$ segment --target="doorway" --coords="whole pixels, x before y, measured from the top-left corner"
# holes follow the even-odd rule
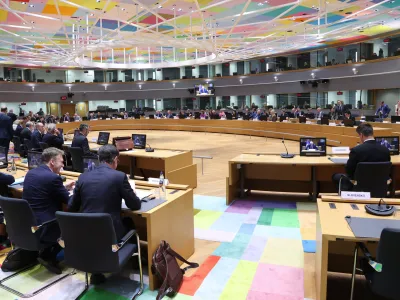
[[[62,104],[60,105],[61,107],[61,115],[63,116],[68,112],[71,118],[75,113],[75,109],[76,105],[74,104]]]

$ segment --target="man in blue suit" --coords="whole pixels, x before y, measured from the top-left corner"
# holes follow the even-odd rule
[[[29,170],[25,177],[23,185],[23,199],[27,200],[34,213],[38,225],[48,221],[54,220],[56,211],[62,210],[62,203],[68,204],[69,198],[69,194],[68,190],[72,190],[75,183],[71,182],[65,186],[59,174],[61,169],[64,165],[63,158],[64,152],[58,149],[52,147],[44,150],[42,154],[42,165],[36,168]],[[61,249],[57,241],[61,234],[57,222],[53,222],[40,230],[40,238],[43,243],[48,243],[49,247],[44,250],[40,255],[38,261],[50,271],[57,274],[61,274],[61,270],[57,265],[56,256]]]
[[[57,125],[52,123],[47,125],[47,132],[43,137],[43,142],[48,144],[49,147],[54,147],[59,149],[62,150],[62,146],[64,143],[63,137],[57,129],[56,126]]]
[[[124,199],[127,207],[133,210],[137,210],[141,208],[141,202],[132,189],[129,182],[126,174],[116,170],[118,164],[119,152],[114,145],[104,145],[98,151],[100,163],[94,170],[83,173],[79,178],[76,184],[73,195],[69,204],[69,211],[80,211],[84,213],[109,213],[112,219],[118,241],[133,227],[132,219],[128,218],[124,219],[121,218],[121,211],[122,199]],[[96,284],[104,282],[105,278],[102,274],[93,274],[91,277],[91,283]]]
[[[97,154],[91,152],[89,146],[87,136],[89,132],[89,126],[86,124],[80,124],[79,129],[79,134],[75,135],[72,142],[71,147],[78,147],[82,149],[83,151],[83,156],[88,157],[97,158]]]
[[[6,153],[8,153],[10,141],[12,140],[13,134],[13,126],[12,128],[13,123],[11,119],[7,114],[7,110],[6,106],[1,108],[0,117],[0,146],[4,147],[6,149]]]
[[[44,133],[45,132],[44,125],[41,123],[36,123],[35,128],[31,136],[32,147],[35,149],[40,149],[40,145],[39,142],[42,142]]]
[[[380,106],[377,110],[375,114],[376,115],[380,117],[381,118],[387,118],[390,112],[390,108],[383,102],[385,101],[382,101]]]

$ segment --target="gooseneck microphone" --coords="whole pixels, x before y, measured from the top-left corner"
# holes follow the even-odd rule
[[[286,153],[282,153],[279,155],[283,158],[292,158],[296,155],[293,154],[289,154],[288,151],[288,150],[285,144],[284,139],[282,139],[282,142],[286,150]]]
[[[145,148],[145,152],[154,152],[154,150],[155,149],[151,148],[152,147],[148,144],[145,145],[149,146]]]

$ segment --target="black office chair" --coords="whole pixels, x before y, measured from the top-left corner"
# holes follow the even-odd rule
[[[358,249],[361,249],[365,256],[361,260],[361,265],[362,271],[366,278],[369,287],[374,296],[384,297],[386,299],[395,300],[399,300],[399,290],[398,285],[400,281],[400,260],[399,256],[400,250],[400,229],[386,228],[382,230],[377,251],[377,258],[372,257],[364,243],[357,243],[356,246],[354,261],[354,266],[356,266],[358,255]],[[376,271],[370,264],[371,260],[383,266],[381,272]],[[351,292],[351,299],[354,294],[354,283],[355,269],[354,267],[353,272]]]
[[[14,149],[15,153],[17,153],[24,158],[25,154],[24,148],[21,143],[21,139],[17,136],[13,136],[12,141],[14,145]]]
[[[40,252],[50,245],[46,243],[43,243],[40,239],[40,234],[43,228],[55,223],[56,219],[40,224],[38,224],[31,208],[26,200],[4,197],[0,197],[0,206],[3,210],[6,221],[7,231],[8,235],[14,246],[15,246],[28,251],[35,251]],[[20,297],[24,298],[33,297],[54,284],[68,276],[74,274],[75,270],[56,278],[57,279],[29,294],[24,294],[10,287],[3,284],[4,282],[29,269],[37,264],[31,264],[24,268],[9,276],[7,276],[0,280],[0,288],[4,289]]]
[[[73,171],[83,173],[84,171],[83,156],[83,152],[82,148],[78,147],[69,147],[69,152],[71,155],[72,165]]]
[[[44,150],[50,147],[49,146],[47,143],[43,142],[39,142],[39,144],[42,150]]]
[[[371,197],[378,198],[383,197],[387,197],[388,187],[388,179],[391,183],[390,176],[392,166],[392,162],[363,162],[358,164],[354,175],[355,183],[353,189],[354,191],[371,192]]]
[[[135,230],[131,230],[125,235],[121,241],[117,242],[116,236],[112,220],[109,214],[105,213],[76,213],[56,212],[56,217],[62,233],[61,243],[65,245],[64,253],[66,265],[81,271],[85,272],[86,284],[81,296],[87,291],[89,285],[88,278],[88,273],[116,273],[121,271],[123,267],[129,260],[133,256],[138,256],[140,283],[140,288],[135,294],[132,299],[138,297],[143,291],[143,279],[140,248],[139,237]],[[136,235],[136,244],[129,243],[127,242]]]

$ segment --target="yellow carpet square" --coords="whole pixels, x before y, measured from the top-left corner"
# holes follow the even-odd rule
[[[303,268],[304,264],[304,253],[302,244],[302,240],[287,239],[273,238],[269,238],[263,253],[259,262],[278,265],[290,266],[292,267]]]

